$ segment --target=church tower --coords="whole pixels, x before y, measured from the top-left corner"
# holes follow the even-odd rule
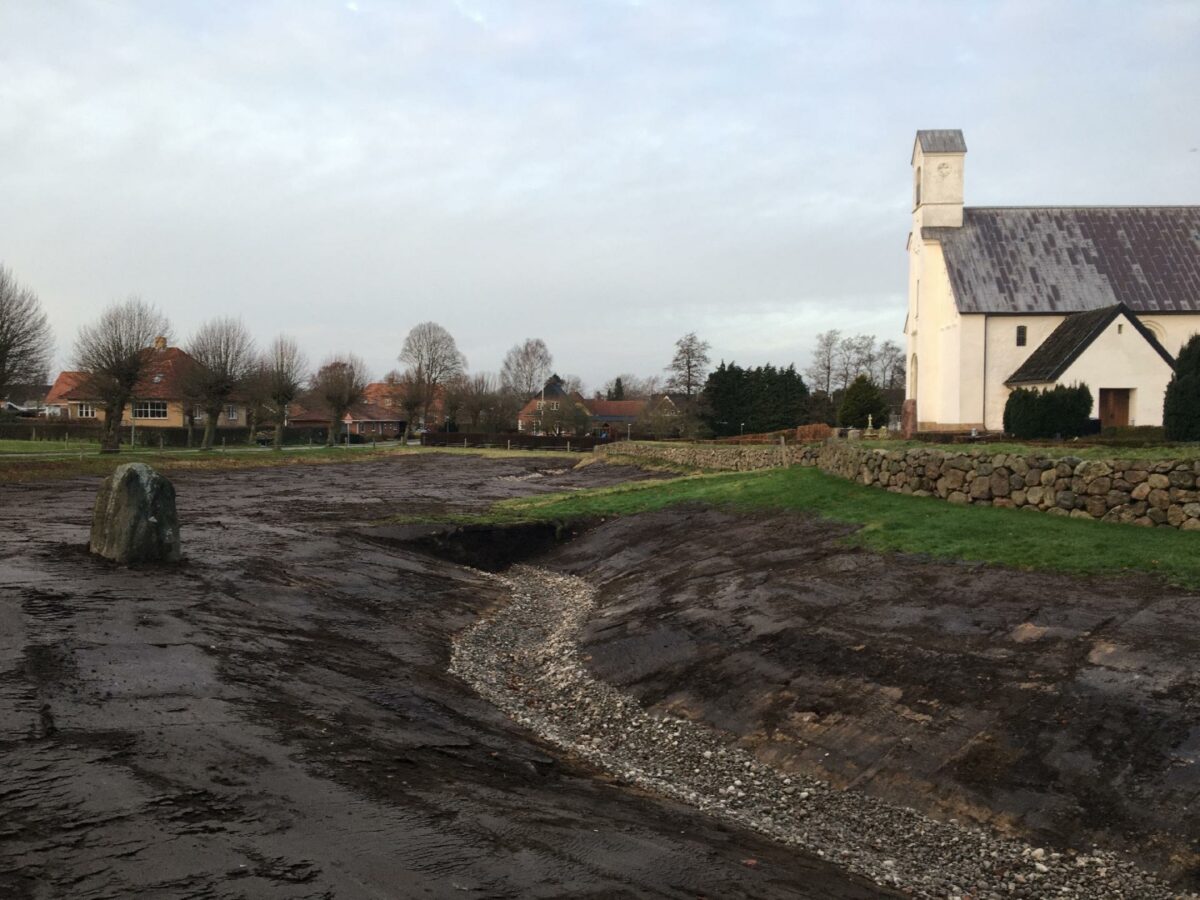
[[[963,223],[965,141],[961,130],[921,130],[917,132],[912,154],[914,234],[919,236],[922,227],[960,227]]]

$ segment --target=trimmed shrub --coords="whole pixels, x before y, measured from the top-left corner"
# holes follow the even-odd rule
[[[1200,441],[1200,335],[1193,335],[1182,348],[1174,364],[1174,373],[1166,389],[1163,408],[1163,425],[1166,438],[1173,441]]]
[[[868,416],[875,427],[886,427],[888,418],[888,405],[880,389],[864,375],[859,375],[846,390],[838,415],[839,423],[842,427],[863,428],[868,427]]]
[[[1086,385],[1071,386],[1058,385],[1043,391],[1026,388],[1013,389],[1007,400],[1004,413],[1004,431],[1018,439],[1074,438],[1087,434],[1091,429],[1092,394]]]

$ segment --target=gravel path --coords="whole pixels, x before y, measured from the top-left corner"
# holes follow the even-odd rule
[[[878,883],[923,897],[954,898],[1062,897],[1151,899],[1184,897],[1116,855],[1098,851],[1087,854],[1052,852],[979,829],[934,820],[853,791],[835,789],[819,780],[785,774],[766,765],[713,729],[691,721],[647,715],[636,700],[589,676],[577,653],[576,637],[594,605],[594,591],[584,580],[520,565],[497,577],[511,589],[512,602],[460,635],[452,652],[451,670],[517,721],[544,739],[633,784],[699,808],[724,819],[835,862]]]

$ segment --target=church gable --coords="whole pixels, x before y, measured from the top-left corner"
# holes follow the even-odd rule
[[[1119,319],[1119,326],[1127,325],[1131,339],[1142,343],[1150,365],[1154,365],[1155,356],[1169,367],[1173,366],[1173,358],[1149,330],[1122,303],[1110,307],[1069,315],[1004,383],[1009,386],[1053,383],[1059,381],[1085,352]],[[1124,333],[1125,327],[1118,327],[1119,333]]]

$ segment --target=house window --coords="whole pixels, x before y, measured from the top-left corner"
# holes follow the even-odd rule
[[[134,403],[132,415],[134,419],[167,419],[167,401],[155,400],[150,401],[139,401]]]
[[[226,418],[227,422],[234,422],[238,421],[238,409],[236,405],[229,404],[226,408]]]
[[[555,411],[559,410],[560,406],[559,401],[553,401],[550,405],[551,411]]]
[[[1027,326],[1020,325],[1016,327],[1016,346],[1023,347],[1027,345]]]
[[[540,411],[545,408],[545,401],[539,400],[536,408]]]
[[[94,404],[90,403],[79,403],[77,407],[77,418],[96,418],[96,409]]]

